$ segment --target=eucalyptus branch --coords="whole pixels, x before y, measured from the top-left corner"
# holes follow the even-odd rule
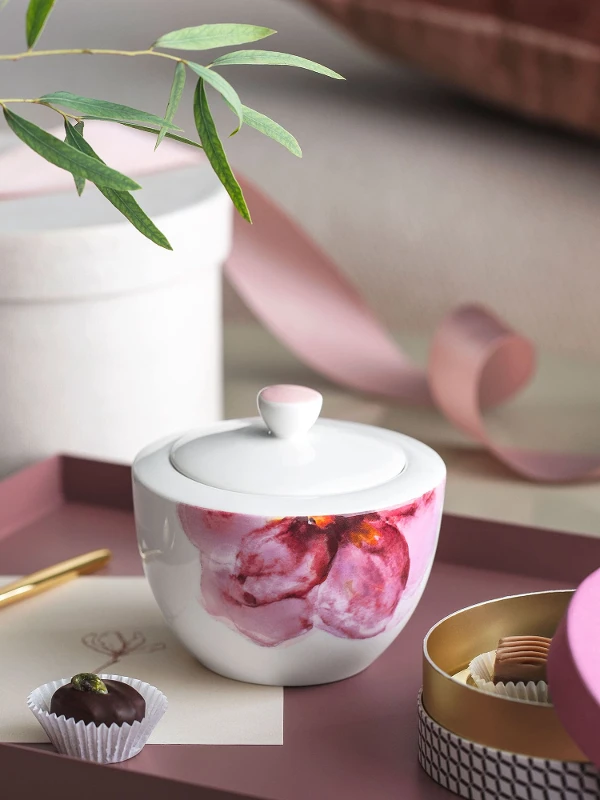
[[[219,68],[234,65],[264,65],[297,67],[338,79],[342,77],[326,67],[298,56],[266,50],[242,50],[225,53],[204,66],[194,61],[160,50],[199,51],[254,42],[276,33],[270,28],[244,24],[208,24],[176,30],[159,37],[150,47],[142,50],[84,48],[33,50],[54,7],[55,0],[29,0],[25,28],[28,51],[0,55],[0,62],[17,62],[24,59],[63,56],[156,57],[176,63],[165,114],[161,116],[114,102],[75,95],[66,91],[58,91],[35,98],[0,98],[0,107],[8,126],[23,143],[51,163],[73,174],[76,190],[81,194],[87,181],[96,185],[102,194],[144,235],[159,246],[170,249],[170,244],[143,211],[130,193],[140,188],[134,180],[109,167],[84,139],[84,120],[91,119],[119,123],[156,136],[156,148],[166,138],[204,150],[209,163],[228,193],[237,210],[246,220],[252,221],[240,186],[230,167],[211,112],[206,92],[207,86],[217,92],[237,118],[235,133],[245,124],[277,142],[299,157],[303,154],[296,139],[280,125],[266,116],[244,105],[235,89],[219,72]],[[8,109],[10,104],[31,104],[44,106],[62,116],[65,125],[66,140],[60,139]],[[194,96],[194,119],[199,142],[180,135],[174,121],[184,89],[188,68],[197,78]]]

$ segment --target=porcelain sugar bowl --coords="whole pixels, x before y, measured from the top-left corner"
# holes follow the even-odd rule
[[[366,425],[319,418],[323,397],[312,389],[294,386],[273,386],[262,390],[257,400],[261,417],[229,421],[152,444],[139,454],[133,465],[134,501],[139,546],[149,584],[167,622],[190,652],[210,669],[225,676],[254,683],[290,686],[325,683],[347,678],[367,668],[401,632],[420,600],[433,562],[439,531],[445,483],[445,463],[428,446],[399,433]]]

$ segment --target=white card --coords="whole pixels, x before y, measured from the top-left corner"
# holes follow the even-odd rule
[[[82,577],[60,587],[0,610],[0,742],[36,743],[48,740],[26,705],[27,695],[39,685],[81,672],[105,672],[141,679],[158,687],[168,697],[168,710],[149,740],[149,744],[176,744],[279,745],[283,743],[283,690],[278,687],[263,687],[230,680],[210,672],[186,651],[166,626],[145,579],[140,577]],[[13,579],[0,577],[0,585]]]

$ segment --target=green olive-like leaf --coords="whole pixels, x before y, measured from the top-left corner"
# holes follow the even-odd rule
[[[336,79],[345,80],[342,75],[316,62],[298,56],[271,51],[259,50],[243,50],[224,54],[213,61],[211,66],[242,65],[291,66],[301,68]]]
[[[26,15],[26,39],[28,48],[31,49],[35,44],[40,36],[56,0],[30,0]]]
[[[166,138],[172,139],[181,143],[189,145],[199,149],[203,149],[200,143],[174,133],[168,132],[165,134]],[[137,130],[150,133],[156,135],[160,133],[159,129],[130,122],[115,120],[120,124],[127,127],[133,128]],[[112,121],[107,119],[92,116],[83,116],[81,120]]]
[[[292,134],[276,122],[265,115],[257,111],[246,106],[242,106],[243,112],[244,123],[252,127],[287,148],[290,152],[298,157],[302,158],[302,152],[299,143]]]
[[[263,39],[276,33],[273,29],[253,25],[229,23],[217,23],[185,28],[168,33],[162,36],[154,43],[154,47],[183,50],[203,50],[226,46],[243,44]]]
[[[123,121],[147,122],[177,130],[176,126],[159,116],[124,105],[102,100],[79,96],[65,91],[58,91],[43,96],[38,99],[45,103],[67,107],[81,114],[90,115],[112,121]]]
[[[204,81],[208,83],[220,93],[230,106],[238,118],[239,124],[237,129],[232,133],[237,133],[243,123],[243,114],[241,101],[236,91],[227,80],[218,73],[207,67],[191,62],[187,62],[189,67]]]
[[[137,202],[129,192],[119,191],[97,184],[97,187],[107,200],[130,221],[135,228],[154,243],[168,250],[173,250],[170,244],[164,235],[141,208]],[[78,127],[65,122],[68,141],[82,152],[93,158],[97,159],[100,163],[104,163],[85,139]]]
[[[41,156],[51,163],[75,175],[88,179],[94,183],[125,191],[142,188],[135,181],[69,145],[27,120],[17,115],[5,107],[3,111],[7,124],[19,139]]]
[[[79,196],[82,195],[85,188],[85,184],[86,182],[84,178],[77,176],[73,176],[76,189]]]
[[[175,71],[169,99],[165,114],[165,119],[166,123],[172,123],[181,99],[185,85],[186,75],[186,70],[183,62],[178,62]],[[159,146],[166,134],[169,126],[165,123],[161,128],[156,141],[155,149]]]
[[[203,80],[200,78],[197,83],[194,98],[194,115],[196,127],[202,144],[209,161],[213,169],[230,196],[235,206],[243,218],[251,222],[250,214],[242,190],[231,169],[218,134],[208,103]]]
[[[80,197],[85,189],[86,179],[76,175],[73,175],[73,177],[77,193]],[[83,137],[84,124],[83,122],[78,122],[74,127]],[[66,142],[69,143],[69,129],[70,125],[67,120],[65,120]]]

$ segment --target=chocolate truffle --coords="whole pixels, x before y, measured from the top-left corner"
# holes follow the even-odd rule
[[[538,682],[547,680],[546,667],[550,645],[552,640],[545,637],[524,635],[504,637],[499,641],[495,658],[493,679],[495,684],[500,683]]]
[[[126,682],[110,680],[102,681],[98,676],[90,673],[82,673],[73,677],[70,682],[57,690],[52,697],[50,711],[58,716],[64,715],[67,719],[82,720],[85,724],[92,723],[98,726],[104,723],[108,726],[114,723],[118,725],[140,721],[145,717],[145,701],[141,694]]]

